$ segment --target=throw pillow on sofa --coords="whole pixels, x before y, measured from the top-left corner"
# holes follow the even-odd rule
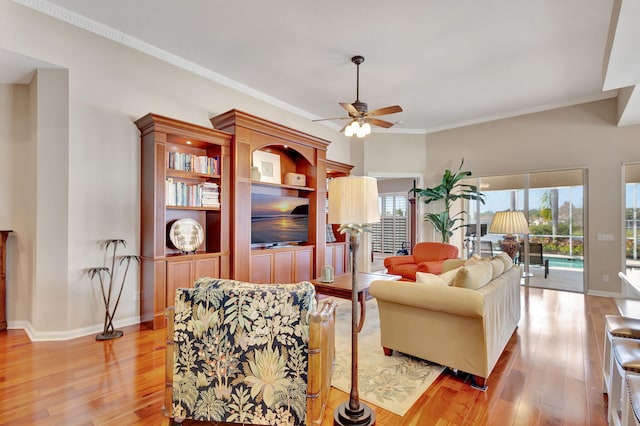
[[[416,282],[425,283],[444,286],[451,286],[456,275],[460,267],[450,270],[439,275],[429,273],[419,272],[416,273]]]
[[[459,287],[471,289],[478,289],[487,284],[492,279],[493,271],[491,263],[485,261],[461,267],[457,272],[452,285],[455,287]]]
[[[443,273],[439,275],[440,278],[445,281],[448,286],[451,286],[457,274],[460,269],[460,267],[451,270]]]
[[[447,286],[450,284],[444,281],[439,275],[437,275],[425,272],[416,272],[416,282],[421,283],[432,285],[443,286]]]

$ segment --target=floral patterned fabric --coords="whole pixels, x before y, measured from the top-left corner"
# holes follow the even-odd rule
[[[173,417],[209,421],[242,422],[254,424],[304,425],[306,412],[307,364],[309,329],[308,313],[315,311],[315,289],[310,283],[288,284],[255,284],[208,278],[197,280],[193,288],[181,288],[176,291],[174,326]]]

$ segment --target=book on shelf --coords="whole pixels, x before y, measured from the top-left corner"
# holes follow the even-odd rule
[[[216,183],[212,182],[206,182],[202,184],[202,188],[201,201],[203,207],[220,207],[219,192],[219,187]]]
[[[183,181],[176,181],[172,178],[167,178],[165,186],[165,206],[208,207],[220,207],[219,188],[217,184],[209,182],[194,184],[190,184]]]
[[[220,167],[219,157],[199,156],[192,154],[173,151],[167,151],[166,167],[170,169],[212,175],[220,175]]]
[[[175,206],[176,204],[176,186],[172,178],[167,178],[166,180],[165,191],[165,204],[168,206]]]

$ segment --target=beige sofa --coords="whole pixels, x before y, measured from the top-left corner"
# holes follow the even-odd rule
[[[373,281],[368,292],[377,299],[380,317],[381,343],[387,356],[394,350],[437,363],[473,375],[473,386],[486,389],[486,381],[517,326],[520,318],[520,280],[523,272],[520,267],[512,264],[510,258],[501,256],[488,261],[478,261],[476,265],[459,266],[462,261],[447,261],[442,276],[425,274],[423,282],[393,281]],[[500,260],[504,263],[500,269]],[[458,268],[450,270],[453,265]]]

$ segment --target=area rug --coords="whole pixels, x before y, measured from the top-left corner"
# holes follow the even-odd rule
[[[380,334],[378,308],[376,299],[367,300],[365,324],[358,336],[358,386],[360,399],[401,416],[407,411],[442,372],[444,367],[402,354],[394,351],[393,356],[385,356],[380,343]],[[349,394],[351,386],[351,300],[337,299],[336,324],[336,362],[332,379],[332,386]]]

